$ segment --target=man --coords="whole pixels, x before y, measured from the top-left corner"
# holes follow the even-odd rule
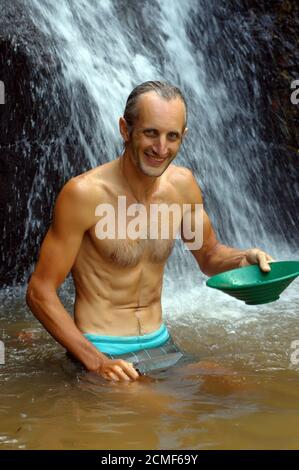
[[[119,122],[120,130],[124,143],[124,154],[115,160],[91,170],[70,180],[62,189],[55,206],[53,222],[43,242],[38,263],[29,283],[27,294],[27,303],[35,315],[54,338],[85,366],[86,370],[95,372],[107,380],[121,381],[138,379],[142,353],[150,358],[160,349],[173,355],[180,354],[162,321],[161,294],[164,268],[173,244],[173,239],[160,236],[165,220],[160,218],[158,225],[159,238],[122,236],[106,237],[99,230],[99,214],[103,215],[101,208],[112,207],[116,212],[117,223],[122,217],[119,207],[120,197],[126,197],[126,208],[131,205],[137,211],[155,204],[175,205],[183,210],[178,225],[183,226],[186,214],[182,208],[188,206],[192,224],[196,226],[196,206],[202,204],[201,192],[190,170],[172,165],[187,131],[186,124],[187,114],[186,103],[179,89],[167,83],[155,82],[145,82],[134,89],[128,98],[124,115]],[[272,258],[260,249],[239,250],[222,245],[217,240],[207,214],[203,212],[203,237],[201,245],[191,250],[201,270],[208,275],[251,264],[258,264],[262,270],[269,271]],[[57,297],[57,290],[71,270],[76,291],[74,322]],[[179,228],[172,218],[173,229]],[[187,242],[187,237],[182,233],[183,240]]]

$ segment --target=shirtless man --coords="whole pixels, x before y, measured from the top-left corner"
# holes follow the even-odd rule
[[[124,142],[124,151],[121,157],[71,179],[63,188],[58,197],[54,211],[53,222],[43,242],[35,271],[31,277],[27,292],[27,303],[31,310],[52,336],[89,370],[108,380],[121,381],[138,379],[139,375],[131,361],[118,358],[118,353],[140,350],[140,345],[144,345],[144,350],[165,345],[169,340],[169,334],[162,322],[161,295],[164,268],[173,243],[172,239],[138,239],[116,237],[112,239],[99,237],[96,229],[99,218],[96,208],[102,204],[108,204],[117,210],[119,197],[126,196],[127,207],[136,203],[148,208],[150,204],[189,204],[191,208],[191,217],[195,218],[195,204],[202,204],[201,191],[190,170],[172,164],[187,132],[186,123],[187,110],[185,101],[179,89],[167,83],[155,82],[145,82],[134,89],[128,99],[124,115],[119,122],[120,132]],[[210,276],[223,271],[251,264],[258,264],[263,271],[269,271],[272,257],[258,249],[239,250],[222,245],[217,240],[207,214],[203,211],[203,242],[200,248],[191,250],[202,272]],[[57,290],[71,270],[75,286],[76,296],[73,320],[61,303],[57,294]]]

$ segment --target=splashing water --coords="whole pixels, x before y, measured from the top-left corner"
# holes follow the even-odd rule
[[[139,83],[148,80],[168,80],[181,87],[189,104],[189,134],[176,162],[193,170],[203,190],[207,209],[221,241],[238,247],[259,246],[266,249],[277,259],[290,259],[296,255],[272,207],[265,212],[261,203],[265,189],[261,171],[264,159],[268,158],[268,149],[260,137],[260,124],[256,102],[260,95],[250,27],[238,14],[232,15],[228,7],[217,0],[184,0],[138,2],[130,0],[78,0],[74,2],[66,0],[27,0],[26,5],[36,26],[47,38],[48,54],[61,64],[60,74],[53,74],[54,90],[52,108],[54,114],[62,103],[68,111],[68,121],[55,142],[40,142],[45,147],[28,198],[28,219],[18,260],[25,256],[31,239],[40,246],[44,204],[53,194],[46,187],[49,172],[62,173],[63,179],[117,157],[121,145],[117,124],[131,89]],[[218,398],[198,390],[198,382],[175,382],[173,388],[181,393],[176,406],[186,409],[175,420],[151,413],[151,417],[145,415],[149,400],[135,405],[139,394],[105,386],[98,390],[80,389],[61,372],[62,351],[34,320],[24,305],[24,286],[0,291],[0,329],[6,348],[7,364],[2,373],[6,435],[2,435],[0,444],[7,448],[93,448],[98,448],[100,441],[109,448],[119,448],[121,438],[129,448],[168,448],[229,447],[231,437],[239,448],[248,446],[248,430],[252,429],[252,446],[275,446],[278,441],[291,448],[298,444],[292,429],[281,442],[275,433],[269,445],[269,428],[281,435],[281,428],[289,429],[289,421],[282,419],[282,405],[275,402],[275,390],[286,394],[290,413],[297,399],[290,391],[293,382],[298,388],[296,374],[290,373],[290,343],[299,338],[297,316],[299,305],[297,280],[283,294],[280,302],[248,307],[238,301],[204,286],[205,279],[188,253],[178,245],[167,266],[163,294],[164,315],[178,344],[185,350],[256,374],[265,389],[271,373],[282,372],[272,383],[273,397]],[[67,309],[71,312],[74,295],[72,285],[67,280],[61,288],[62,299]],[[277,425],[264,425],[263,439],[257,434],[264,411],[270,410],[267,419],[276,413]],[[78,144],[78,161],[67,153],[67,144],[73,138]],[[62,431],[57,433],[59,416],[63,416]],[[129,434],[135,420],[137,433]],[[6,407],[14,411],[8,420]],[[271,221],[273,230],[267,230],[267,220]],[[140,421],[145,437],[140,437]],[[153,391],[161,392],[157,383]],[[18,339],[19,330],[25,334]],[[285,377],[284,388],[279,388]],[[28,338],[29,345],[21,343]]]

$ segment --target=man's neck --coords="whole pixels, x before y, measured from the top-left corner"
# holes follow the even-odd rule
[[[120,158],[120,166],[122,174],[127,184],[133,195],[138,202],[144,203],[148,202],[152,194],[157,187],[160,177],[148,176],[143,173],[140,169],[136,167],[132,161],[127,149]]]

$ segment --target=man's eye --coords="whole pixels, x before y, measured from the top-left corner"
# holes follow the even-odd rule
[[[173,132],[174,133],[169,133],[168,135],[171,141],[172,140],[176,140],[178,137],[177,133]]]
[[[156,132],[153,130],[148,130],[144,131],[145,135],[151,137],[152,137],[156,136]]]

